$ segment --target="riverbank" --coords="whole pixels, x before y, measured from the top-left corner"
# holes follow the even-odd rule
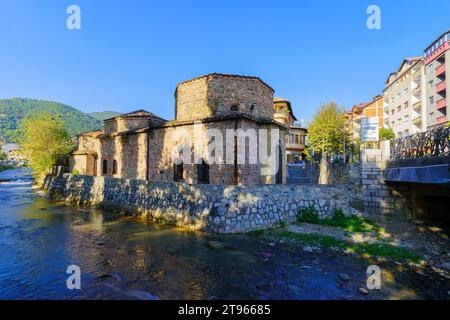
[[[349,299],[353,300],[392,299],[448,299],[446,279],[434,273],[426,271],[421,274],[407,264],[401,266],[392,261],[374,261],[382,270],[382,290],[370,290],[366,293],[360,292],[360,288],[365,287],[367,267],[374,262],[370,259],[351,254],[337,253],[325,248],[310,252],[280,239],[276,241],[239,234],[211,234],[153,223],[102,209],[75,207],[37,195],[32,189],[32,178],[14,171],[1,173],[14,178],[11,182],[0,184],[0,206],[5,209],[0,211],[0,299],[234,299]],[[66,267],[73,264],[80,266],[82,273],[82,290],[68,290],[66,286]]]

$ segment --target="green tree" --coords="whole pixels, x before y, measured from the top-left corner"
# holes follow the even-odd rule
[[[379,133],[380,141],[385,140],[390,140],[395,138],[395,134],[392,128],[381,128]]]
[[[343,109],[332,101],[331,102],[321,105],[319,110],[308,127],[308,138],[309,146],[313,148],[315,153],[317,154],[322,152],[329,153],[342,151],[344,130],[346,130],[346,120],[344,114]],[[345,134],[348,138],[348,133]]]
[[[58,160],[62,157],[67,156],[69,152],[73,149],[73,144],[70,136],[64,127],[64,124],[58,119],[47,112],[37,112],[39,113],[29,114],[19,122],[19,136],[18,140],[21,147],[21,151],[27,158],[37,180],[43,178],[53,165],[57,164]]]

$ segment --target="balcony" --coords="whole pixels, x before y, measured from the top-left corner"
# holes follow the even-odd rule
[[[442,99],[437,101],[436,103],[436,107],[437,109],[441,109],[446,107],[446,98],[444,98]]]
[[[436,85],[436,93],[439,93],[446,90],[446,82],[444,81],[442,81]]]
[[[447,65],[443,64],[442,65],[438,67],[435,69],[436,73],[436,77],[438,77],[445,74],[446,66]]]
[[[436,118],[436,121],[438,125],[443,124],[447,122],[446,117],[447,116],[443,116]]]
[[[413,109],[416,110],[421,109],[422,105],[422,101],[420,100],[416,101],[418,102],[413,103]]]

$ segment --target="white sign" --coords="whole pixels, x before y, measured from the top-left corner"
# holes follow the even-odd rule
[[[379,121],[378,117],[364,117],[362,118],[361,119],[361,142],[375,142],[379,141]]]

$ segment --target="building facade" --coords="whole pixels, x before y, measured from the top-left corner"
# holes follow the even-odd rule
[[[376,96],[369,102],[364,102],[359,104],[352,107],[352,110],[345,113],[345,116],[347,120],[347,130],[349,135],[348,140],[351,143],[356,143],[361,137],[361,119],[367,117],[378,117],[379,127],[382,128],[383,126],[383,102],[381,96]]]
[[[393,129],[396,137],[402,137],[427,130],[427,119],[426,115],[427,109],[425,98],[426,94],[426,86],[424,60],[422,57],[405,58],[396,72],[391,73],[386,81],[386,85],[384,90],[383,101],[384,127]]]
[[[304,153],[306,147],[307,129],[296,123],[297,119],[293,113],[291,104],[288,100],[280,98],[274,98],[274,120],[284,125],[289,127],[289,132],[286,136],[285,144],[286,146],[287,159],[288,163],[304,159],[305,154]]]
[[[274,90],[260,79],[255,77],[220,74],[209,74],[177,84],[175,92],[175,120],[167,121],[145,110],[141,110],[105,120],[104,130],[86,133],[79,136],[77,149],[72,155],[70,163],[71,171],[78,174],[166,182],[185,182],[191,184],[244,185],[286,183],[286,166],[285,137],[290,128],[274,120],[273,98]],[[268,154],[275,149],[275,157],[261,160],[261,152]],[[217,141],[210,136],[211,132],[220,133],[225,141]],[[268,133],[267,143],[262,144],[260,132]],[[212,142],[218,147],[213,150],[215,162],[210,161]],[[256,159],[249,149],[256,146]]]
[[[432,129],[444,125],[449,121],[448,112],[448,108],[449,102],[447,93],[449,92],[446,83],[446,76],[450,71],[450,29],[439,37],[425,49],[425,55],[424,62],[426,70],[426,85],[427,119],[427,128]]]

